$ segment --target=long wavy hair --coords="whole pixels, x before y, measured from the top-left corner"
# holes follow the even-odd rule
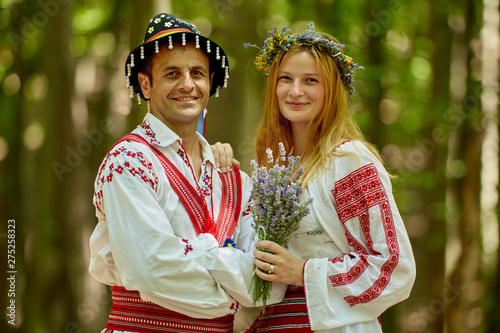
[[[306,171],[302,177],[303,186],[306,187],[308,180],[324,171],[327,160],[333,155],[340,155],[335,150],[338,145],[347,140],[356,140],[364,143],[373,154],[382,162],[382,159],[377,149],[367,141],[353,118],[352,112],[348,106],[348,98],[335,61],[328,53],[320,51],[311,46],[302,44],[293,44],[287,52],[282,52],[273,63],[268,76],[263,115],[255,135],[255,153],[257,162],[261,165],[267,165],[266,149],[270,148],[275,152],[279,151],[278,144],[282,141],[287,152],[293,154],[293,142],[290,122],[281,115],[276,93],[277,83],[281,67],[290,56],[299,52],[309,52],[316,60],[320,81],[324,85],[325,99],[323,108],[309,123],[307,129],[307,139],[306,148],[301,159],[300,166]],[[326,33],[322,33],[323,37],[338,42],[334,37]]]

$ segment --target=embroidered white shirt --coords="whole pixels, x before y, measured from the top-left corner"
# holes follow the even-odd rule
[[[251,293],[248,292],[254,267],[252,261],[254,231],[251,225],[251,218],[246,212],[251,189],[250,178],[241,171],[242,191],[241,215],[233,236],[237,248],[221,248],[213,236],[209,234],[198,235],[186,210],[171,186],[160,163],[151,150],[141,143],[125,141],[115,146],[104,159],[95,182],[94,202],[98,223],[90,239],[91,260],[89,270],[93,277],[104,284],[122,286],[127,289],[139,291],[142,299],[153,302],[171,310],[196,318],[215,318],[234,313],[237,308],[237,301],[246,306],[252,305]],[[210,146],[202,136],[198,135],[203,157],[202,172],[200,179],[196,180],[180,138],[156,117],[148,113],[141,125],[133,131],[147,140],[173,162],[189,181],[204,197],[209,211],[216,222],[219,213],[222,191],[222,184],[215,168]],[[283,296],[284,288],[269,302],[278,302]],[[224,288],[213,279],[212,274],[225,281]]]
[[[320,235],[303,235],[299,238],[293,238],[289,243],[289,251],[298,258],[305,261],[304,278],[307,309],[312,330],[326,330],[320,332],[341,332],[345,333],[382,332],[377,319],[387,308],[407,298],[413,285],[416,273],[415,264],[409,238],[393,197],[390,179],[385,169],[374,155],[359,141],[350,141],[339,146],[335,152],[343,155],[332,157],[323,174],[309,182],[305,198],[312,197],[311,212],[301,222],[299,233],[320,227],[325,231]]]

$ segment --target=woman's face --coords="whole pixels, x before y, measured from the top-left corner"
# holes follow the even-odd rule
[[[322,110],[325,102],[325,91],[324,84],[321,80],[318,72],[316,58],[308,52],[296,52],[285,60],[278,75],[276,91],[279,109],[284,118],[291,122],[294,129],[299,125],[305,128],[310,121]]]

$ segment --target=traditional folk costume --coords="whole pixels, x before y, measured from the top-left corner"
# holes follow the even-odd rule
[[[301,234],[300,238],[293,238],[288,242],[290,254],[305,262],[303,272],[304,287],[289,286],[283,302],[266,307],[264,316],[258,317],[247,332],[288,332],[371,333],[382,332],[378,318],[387,308],[407,298],[413,285],[416,272],[411,245],[392,193],[392,185],[388,174],[383,166],[364,144],[358,141],[347,141],[337,147],[324,168],[324,172],[311,177],[304,192],[303,200],[313,199],[310,212],[300,223],[299,233],[322,228],[323,234]],[[310,22],[302,33],[293,35],[285,26],[281,31],[275,28],[271,31],[254,63],[268,75],[282,54],[289,51],[294,44],[326,54],[332,58],[336,65],[349,100],[355,91],[353,73],[362,68],[343,52],[344,45],[316,31],[314,23]]]
[[[147,114],[142,124],[111,149],[104,159],[96,179],[94,201],[99,222],[92,235],[90,242],[91,253],[90,274],[99,281],[112,287],[113,306],[107,325],[108,331],[155,332],[167,332],[171,329],[176,332],[232,332],[234,314],[237,310],[239,302],[247,307],[253,304],[248,292],[253,271],[252,255],[254,231],[247,210],[251,184],[248,176],[236,169],[230,173],[219,173],[215,168],[210,146],[202,136],[198,135],[203,154],[202,177],[196,181],[190,160],[183,148],[181,139],[152,114]],[[218,248],[231,238],[237,248],[230,247]],[[204,200],[195,202],[193,209],[182,201],[197,201],[196,195]],[[224,289],[211,276],[224,280]],[[277,285],[277,296],[270,302],[277,302],[281,296]],[[207,214],[199,220],[191,215]],[[244,253],[237,249],[244,249],[250,252]],[[172,180],[169,175],[175,173]],[[179,196],[179,187],[183,193]]]
[[[201,177],[197,179],[190,159],[183,147],[181,138],[149,112],[140,126],[117,142],[106,155],[100,167],[95,183],[94,202],[98,223],[90,239],[91,260],[89,271],[95,279],[112,287],[112,309],[104,332],[221,332],[228,333],[233,331],[233,316],[240,304],[251,307],[252,301],[249,290],[253,271],[252,254],[254,233],[247,209],[251,187],[249,177],[236,168],[230,173],[218,173],[210,147],[202,135],[196,134],[202,149],[203,159]],[[160,43],[168,43],[169,47],[178,42],[192,41],[206,53],[215,69],[210,95],[217,94],[227,84],[228,70],[226,55],[219,46],[201,35],[194,26],[167,14],[158,14],[150,21],[143,44],[130,53],[126,66],[127,81],[132,97],[143,98],[136,73],[141,70],[144,59],[153,51],[159,52]],[[281,301],[286,287],[276,286],[277,296],[271,302]],[[224,279],[224,289],[213,277]]]
[[[309,181],[308,187],[304,192],[304,199],[313,198],[310,214],[301,221],[299,230],[323,229],[323,234],[302,235],[289,241],[289,252],[304,262],[304,287],[289,286],[283,302],[267,306],[263,317],[259,316],[248,332],[288,332],[371,333],[382,332],[378,318],[386,309],[408,297],[415,278],[415,264],[407,233],[392,194],[392,186],[388,174],[377,158],[359,141],[350,141],[339,146],[322,175]]]

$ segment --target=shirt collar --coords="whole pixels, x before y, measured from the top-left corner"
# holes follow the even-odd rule
[[[137,126],[141,135],[152,144],[164,147],[170,146],[176,142],[182,143],[182,139],[165,124],[151,113],[147,113],[141,125]],[[202,151],[202,158],[204,163],[208,161],[213,165],[215,165],[213,154],[209,144],[203,136],[197,132],[196,134],[197,138],[201,145]]]
[[[137,128],[141,135],[145,138],[151,143],[162,147],[166,147],[170,145],[176,141],[181,140],[179,136],[160,120],[151,113],[147,113],[142,123]]]

